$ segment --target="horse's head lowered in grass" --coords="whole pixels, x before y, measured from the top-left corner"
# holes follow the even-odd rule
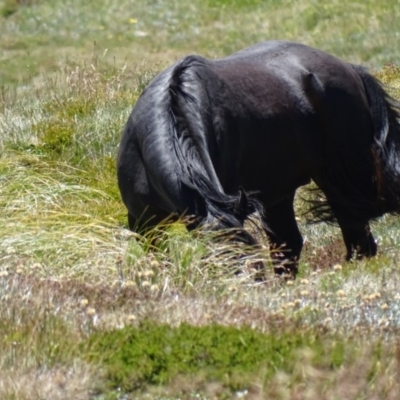
[[[376,255],[377,247],[369,227],[369,221],[386,213],[400,211],[400,107],[384,90],[380,83],[362,68],[339,60],[331,55],[304,45],[281,41],[273,41],[258,44],[222,59],[208,60],[199,56],[188,56],[159,74],[140,96],[127,122],[120,146],[118,160],[118,181],[123,201],[128,208],[129,227],[149,228],[170,215],[192,215],[189,230],[200,225],[212,229],[235,229],[235,239],[256,246],[256,240],[243,229],[243,222],[258,208],[271,247],[283,250],[271,253],[276,265],[286,260],[286,268],[295,276],[302,245],[302,238],[295,219],[293,200],[297,188],[313,180],[325,196],[326,201],[315,207],[313,214],[317,220],[334,220],[340,225],[347,250],[347,258]]]

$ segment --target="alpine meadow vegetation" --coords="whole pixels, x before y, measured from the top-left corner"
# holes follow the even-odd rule
[[[300,191],[296,204],[305,244],[298,279],[285,281],[275,277],[271,266],[261,281],[254,279],[255,272],[249,267],[255,258],[269,259],[266,239],[259,233],[264,248],[239,262],[232,245],[215,241],[212,233],[187,232],[179,222],[141,236],[127,229],[126,213],[117,188],[115,160],[122,129],[136,100],[153,76],[183,55],[197,53],[211,58],[223,56],[261,40],[286,39],[310,44],[348,61],[365,65],[386,85],[392,96],[400,100],[400,8],[397,1],[278,0],[87,0],[0,0],[0,399],[172,399],[397,399],[400,391],[400,265],[400,219],[389,215],[372,224],[380,251],[374,259],[343,263],[344,249],[338,228],[327,224],[308,225],[303,214],[307,193]]]

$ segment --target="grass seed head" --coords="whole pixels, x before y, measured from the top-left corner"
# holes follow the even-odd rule
[[[94,308],[90,307],[88,309],[87,307],[86,314],[88,316],[94,316],[96,314],[96,310]]]
[[[135,287],[136,285],[137,284],[133,281],[131,280],[127,280],[125,281],[123,286],[127,288]]]
[[[150,291],[154,293],[158,292],[159,291],[159,287],[158,284],[154,284],[150,286]]]
[[[84,308],[85,307],[89,304],[89,303],[88,299],[84,298],[85,299],[81,299],[80,302],[80,306]]]
[[[338,264],[336,264],[333,266],[333,270],[336,271],[341,271],[342,269],[342,265]]]

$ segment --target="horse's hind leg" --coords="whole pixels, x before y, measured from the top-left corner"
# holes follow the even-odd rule
[[[352,258],[360,259],[364,257],[371,257],[376,255],[377,251],[377,246],[375,241],[371,233],[370,228],[368,223],[357,226],[348,226],[340,224],[341,229],[347,252],[346,257],[347,262]]]
[[[269,240],[271,252],[271,256],[274,266],[275,272],[278,274],[288,273],[295,277],[298,271],[298,262],[303,244],[303,240],[296,222],[293,205],[294,197],[294,193],[273,206],[266,207],[263,219],[263,226]]]
[[[336,206],[332,206],[332,210],[338,221],[339,226],[341,230],[347,253],[346,254],[346,260],[348,261],[353,258],[360,259],[364,257],[371,257],[376,255],[377,251],[377,245],[370,229],[368,221],[362,222],[352,222],[342,216],[340,207]]]

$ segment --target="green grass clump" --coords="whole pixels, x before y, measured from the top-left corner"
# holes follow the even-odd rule
[[[69,121],[59,120],[61,121],[54,121],[42,123],[38,124],[33,127],[33,130],[38,132],[38,137],[41,143],[39,150],[42,148],[46,151],[51,152],[58,156],[62,155],[65,150],[72,145],[74,136],[74,124]]]
[[[327,337],[323,338],[314,333],[296,332],[274,332],[263,334],[246,327],[238,328],[213,324],[199,327],[185,324],[175,327],[145,321],[137,327],[125,327],[124,329],[107,332],[99,332],[92,335],[85,346],[88,346],[87,354],[89,362],[97,362],[105,368],[107,381],[110,386],[125,391],[137,390],[146,385],[169,384],[175,377],[184,375],[205,381],[217,381],[233,391],[251,386],[254,381],[264,381],[269,379],[279,370],[292,373],[298,360],[297,353],[305,349],[311,349],[313,362],[321,368],[335,369],[341,366],[353,351],[343,340],[332,340]]]

